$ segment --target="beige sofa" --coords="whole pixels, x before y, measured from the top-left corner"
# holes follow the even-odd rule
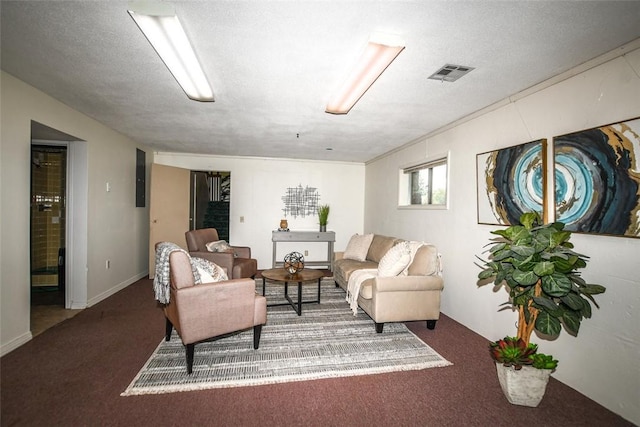
[[[381,333],[385,322],[426,321],[427,329],[434,329],[440,313],[440,301],[443,282],[441,271],[440,257],[435,246],[426,244],[418,249],[412,261],[407,268],[407,274],[390,277],[374,277],[366,280],[362,283],[358,297],[358,306],[368,314],[375,322],[376,332]],[[334,252],[334,278],[336,285],[347,291],[349,276],[357,269],[375,269],[380,261],[390,248],[403,240],[387,236],[374,235],[366,257],[365,261],[360,261],[344,258],[344,252]]]

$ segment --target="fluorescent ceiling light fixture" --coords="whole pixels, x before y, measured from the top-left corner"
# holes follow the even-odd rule
[[[214,102],[213,92],[183,28],[178,18],[174,13],[165,11],[144,13],[128,9],[129,13],[186,94],[191,100]]]
[[[381,34],[373,34],[370,39],[361,57],[349,76],[339,90],[330,100],[326,107],[326,112],[333,114],[347,114],[351,109],[378,78],[400,53],[404,48],[404,42],[396,36]]]

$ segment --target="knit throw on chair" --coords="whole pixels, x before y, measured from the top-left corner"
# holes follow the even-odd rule
[[[160,242],[157,247],[155,257],[155,275],[153,285],[156,300],[163,304],[168,304],[170,301],[170,272],[169,259],[171,252],[178,251],[185,253],[191,262],[191,258],[186,251],[174,243],[168,242]],[[201,283],[200,275],[195,265],[191,263],[192,270],[194,277],[194,282],[197,284]]]

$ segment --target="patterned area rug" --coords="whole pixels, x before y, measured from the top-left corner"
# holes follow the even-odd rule
[[[452,365],[412,333],[401,323],[385,323],[383,334],[377,334],[372,320],[361,310],[355,317],[345,300],[345,291],[335,287],[333,279],[322,279],[321,304],[303,304],[302,315],[298,316],[291,306],[268,306],[267,323],[263,328],[259,349],[253,350],[253,331],[249,330],[215,341],[196,344],[192,376],[186,373],[185,349],[175,331],[169,342],[162,341],[122,396],[166,393],[217,388],[249,386],[297,381],[422,369]],[[268,304],[285,302],[283,285],[267,283],[266,293]],[[317,299],[317,283],[303,285],[303,301]],[[289,292],[296,302],[297,286],[290,286]],[[256,281],[256,291],[262,293],[262,279]]]

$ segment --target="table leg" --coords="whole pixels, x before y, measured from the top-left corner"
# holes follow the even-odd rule
[[[317,301],[318,299],[318,304],[320,304],[321,287],[321,278],[319,278],[318,281],[318,294]]]
[[[301,316],[302,306],[302,282],[298,282],[298,308],[297,312],[298,316]]]
[[[262,295],[265,296],[265,279],[263,276],[262,281]]]

